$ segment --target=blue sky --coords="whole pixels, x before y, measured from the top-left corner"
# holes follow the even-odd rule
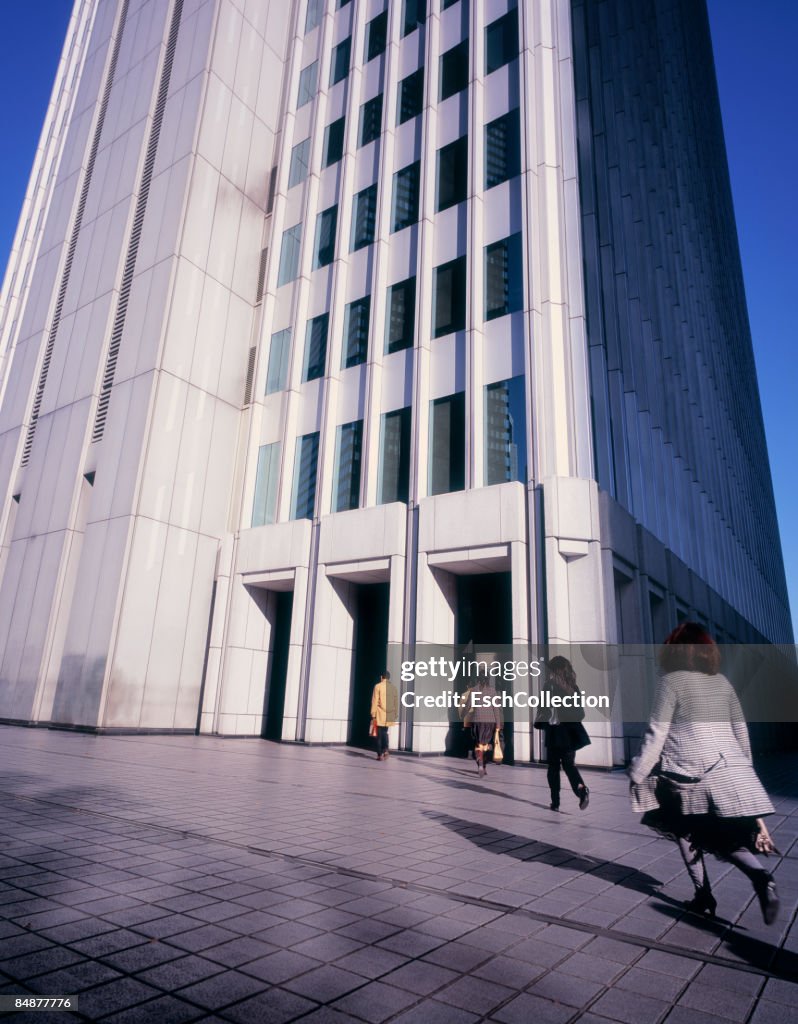
[[[721,102],[751,325],[795,630],[798,635],[798,381],[793,293],[798,289],[798,211],[794,183],[798,159],[798,132],[795,127],[796,81],[795,40],[798,36],[798,5],[792,0],[708,0]],[[36,0],[35,4],[12,1],[5,5],[0,43],[0,95],[6,96],[0,129],[0,266],[5,267],[72,5],[66,0]]]

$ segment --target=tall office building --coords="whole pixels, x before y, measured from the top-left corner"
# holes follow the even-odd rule
[[[789,612],[732,210],[706,12],[697,0],[77,0],[2,295],[0,718],[102,729],[178,730],[320,742],[356,742],[366,734],[369,692],[386,645],[654,642],[688,614],[728,641],[791,641]],[[623,707],[593,733],[592,760],[608,765],[623,759]],[[401,735],[408,749],[441,750],[441,729],[415,721]],[[529,722],[515,722],[515,757],[535,756]]]

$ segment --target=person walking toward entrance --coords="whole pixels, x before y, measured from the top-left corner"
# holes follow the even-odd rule
[[[766,924],[771,925],[778,915],[779,901],[774,879],[754,854],[776,850],[761,819],[774,809],[753,767],[748,730],[736,692],[720,670],[721,652],[711,635],[700,624],[685,622],[671,632],[660,652],[659,663],[664,673],[657,686],[650,720],[639,754],[632,762],[629,774],[634,809],[645,812],[641,823],[676,841],[696,892],[685,908],[695,913],[714,915],[716,906],[704,860],[706,851],[732,864],[750,879]]]
[[[575,765],[575,752],[591,743],[590,739],[582,723],[585,709],[566,707],[547,707],[541,709],[533,725],[544,732],[546,742],[547,764],[547,779],[550,790],[550,809],[555,812],[560,810],[561,768],[564,772],[578,801],[580,810],[585,810],[589,802],[589,790]],[[575,671],[566,657],[554,656],[547,664],[547,683],[552,696],[566,697],[578,694]]]
[[[498,692],[489,677],[485,677],[470,688],[463,698],[467,708],[463,723],[466,728],[471,727],[474,744],[478,775],[482,777],[486,776],[486,762],[488,752],[499,742],[498,735],[503,728],[504,720],[499,704]]]
[[[390,674],[387,670],[382,673],[379,681],[373,689],[371,704],[372,734],[376,735],[377,745],[377,760],[383,761],[388,758],[389,748],[389,727],[396,724],[398,720],[399,698],[397,689],[390,681]]]

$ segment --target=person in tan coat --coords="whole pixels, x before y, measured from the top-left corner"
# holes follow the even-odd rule
[[[377,741],[377,759],[383,761],[388,758],[389,736],[389,727],[396,724],[398,720],[399,698],[397,689],[390,681],[390,674],[387,670],[382,673],[379,681],[374,687],[371,700],[372,735],[376,735]]]

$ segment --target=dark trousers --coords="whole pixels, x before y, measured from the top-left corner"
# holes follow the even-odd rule
[[[548,768],[547,773],[547,778],[551,794],[552,803],[559,804],[559,800],[561,784],[560,779],[560,769],[563,769],[574,793],[579,796],[578,789],[584,785],[583,780],[575,764],[575,752],[564,750],[550,750],[547,755]]]
[[[377,726],[377,753],[382,754],[388,752],[389,742],[389,730],[387,726],[381,727]]]

